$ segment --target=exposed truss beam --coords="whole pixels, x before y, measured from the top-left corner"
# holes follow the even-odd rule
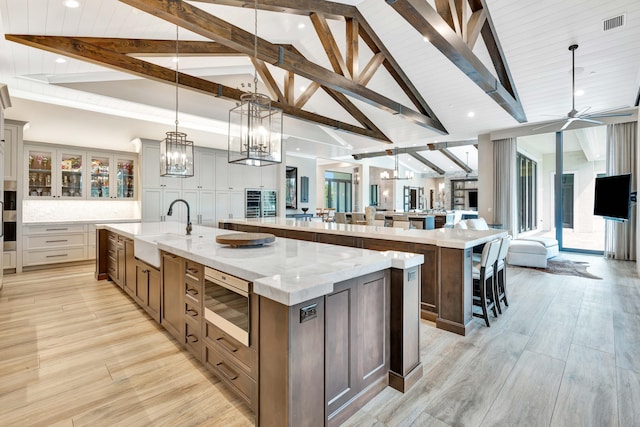
[[[358,68],[359,54],[359,25],[357,20],[352,18],[348,18],[345,23],[346,55],[346,62],[348,70],[353,80],[358,81],[359,67]]]
[[[467,25],[466,42],[469,49],[473,50],[481,31],[486,21],[487,16],[484,9],[480,9],[472,13]]]
[[[268,69],[265,63],[255,58],[251,57],[251,60],[258,74],[261,76],[262,80],[270,94],[272,99],[274,99],[280,102],[286,102],[285,96],[277,84],[272,74]]]
[[[62,55],[89,62],[164,83],[175,84],[176,77],[174,70],[163,67],[120,53],[112,51],[90,43],[79,38],[58,36],[14,35],[8,34],[4,36],[8,40]],[[296,108],[292,105],[278,101],[273,101],[272,105],[283,110],[288,116],[351,133],[387,142],[389,141],[385,136],[373,130],[359,127],[323,116]],[[194,90],[198,92],[233,101],[239,101],[241,95],[246,92],[182,73],[178,74],[178,84],[182,87]]]
[[[434,150],[439,150],[443,148],[465,146],[474,145],[477,149],[477,139],[468,139],[470,140],[448,141],[443,142],[431,143],[427,144],[428,149],[433,151]]]
[[[357,9],[353,6],[321,0],[257,0],[257,9],[262,10],[307,16],[313,13],[321,13],[330,19],[343,20],[347,18],[355,17]],[[192,0],[196,2],[250,8],[254,8],[254,2],[245,0]]]
[[[298,108],[302,108],[315,92],[320,88],[319,84],[315,82],[311,82],[305,90],[298,98],[295,102],[295,107]]]
[[[445,175],[445,171],[419,154],[415,152],[411,152],[413,153],[406,153],[408,154],[412,157],[425,165],[440,175]]]
[[[176,44],[176,40],[127,39],[117,38],[81,37],[75,37],[75,39],[115,52],[127,54],[135,54],[139,56],[151,55],[156,56],[175,56]],[[246,56],[246,55],[221,44],[209,41],[179,41],[178,47],[181,56]]]
[[[435,143],[430,143],[425,146],[409,147],[398,147],[396,151],[400,154],[405,154],[416,153],[424,151],[437,151],[447,147],[470,146],[474,145],[477,149],[477,142],[476,138],[471,140],[464,140]],[[367,158],[382,157],[390,154],[388,149],[382,151],[353,154],[354,159],[359,160]],[[391,153],[395,153],[396,148],[394,148]]]
[[[319,83],[323,86],[333,89],[389,112],[398,115],[419,125],[441,134],[447,132],[439,121],[405,106],[359,84],[346,77],[326,69],[283,47],[258,38],[257,57],[261,60]],[[119,0],[125,3],[212,40],[249,55],[254,55],[254,35],[221,19],[191,5],[185,1],[175,0]]]
[[[326,19],[322,13],[313,13],[309,15],[319,39],[335,72],[347,77],[351,77],[351,75],[341,53]]]
[[[368,83],[375,73],[384,62],[386,57],[381,52],[377,52],[379,53],[374,54],[367,64],[358,78],[358,82],[363,85],[367,85]]]
[[[466,44],[463,37],[456,33],[431,6],[427,0],[386,0],[397,12],[421,34],[429,39],[432,44],[503,108],[519,122],[526,122],[526,116],[507,67],[503,52],[500,47],[488,12],[482,0],[469,0],[470,5],[473,12],[484,8],[487,16],[481,31],[499,77],[498,79],[487,69]]]
[[[472,169],[465,163],[446,148],[441,148],[439,151],[449,159],[455,164],[462,169],[467,173],[471,173]]]

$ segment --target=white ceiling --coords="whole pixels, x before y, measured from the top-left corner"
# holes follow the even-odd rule
[[[515,2],[508,0],[485,0],[530,124],[564,117],[571,108],[570,44],[578,43],[576,87],[586,92],[575,100],[577,110],[589,105],[592,111],[634,105],[640,83],[640,0],[580,0]],[[175,88],[72,59],[60,64],[54,54],[2,40],[0,44],[0,82],[8,84],[14,106],[5,112],[8,118],[31,122],[24,139],[131,151],[134,137],[160,139],[174,126]],[[449,132],[445,137],[356,100],[352,100],[397,146],[410,147],[433,142],[473,139],[479,134],[521,126],[390,7],[384,0],[343,1],[339,2],[356,5]],[[114,0],[81,0],[78,9],[64,8],[62,0],[0,0],[1,29],[2,33],[175,39],[175,26]],[[387,149],[387,144],[289,118],[285,120],[286,148],[290,154],[341,160],[350,159],[352,154]],[[199,145],[226,149],[227,115],[233,103],[185,90],[180,91],[180,127]],[[273,43],[291,43],[309,59],[328,68],[330,64],[307,17],[260,11],[258,15],[258,35]],[[181,57],[179,70],[233,87],[253,81],[253,68],[247,57],[214,58]],[[194,2],[190,3],[253,33],[253,10]],[[304,108],[354,125],[358,123],[319,90]],[[382,67],[367,86],[406,106],[413,106]],[[477,151],[472,147],[455,147],[450,149],[462,160],[477,169]],[[626,26],[604,33],[602,20],[625,12]],[[447,171],[457,168],[439,152],[423,152],[424,156]],[[339,46],[344,48],[344,22],[329,21]],[[491,69],[486,49],[480,40],[473,51]],[[415,160],[403,155],[400,163],[421,173],[425,170]],[[364,67],[372,53],[360,42],[360,69]],[[143,58],[167,67],[174,67],[171,57]],[[197,40],[204,38],[181,29],[179,38]],[[283,71],[270,67],[278,83],[283,81]],[[304,79],[296,78],[296,93],[309,83]]]

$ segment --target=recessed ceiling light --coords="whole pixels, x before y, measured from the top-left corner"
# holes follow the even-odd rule
[[[299,25],[298,23],[298,29],[302,29],[305,28],[305,24],[304,23],[300,23]]]
[[[300,89],[303,93],[306,89],[306,86],[301,86]]]
[[[80,5],[80,3],[76,0],[65,0],[63,4],[68,8],[78,8]]]
[[[428,42],[429,40],[429,38],[425,36],[424,35],[423,40],[424,42]]]
[[[298,147],[297,146],[296,151],[300,151],[300,148]]]
[[[585,94],[584,90],[580,89],[579,89],[575,91],[575,96],[581,96]]]
[[[179,58],[174,56],[173,58],[172,56],[172,62],[175,63],[179,62]]]
[[[470,117],[474,117],[475,115],[475,113],[471,111],[472,112],[468,112],[467,116]]]
[[[68,61],[64,58],[60,57],[56,59],[55,62],[59,64],[65,63]]]

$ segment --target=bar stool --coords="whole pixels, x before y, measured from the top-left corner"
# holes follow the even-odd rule
[[[494,267],[497,261],[501,243],[500,239],[496,239],[485,244],[480,262],[473,265],[473,305],[481,307],[482,313],[473,312],[473,316],[484,318],[487,327],[490,327],[488,312],[490,308],[496,318],[498,315],[496,308],[496,300],[494,292]],[[491,283],[487,284],[490,279]]]
[[[495,302],[499,313],[502,314],[501,301],[508,307],[507,293],[506,288],[506,258],[512,237],[508,236],[501,239],[501,243],[500,248],[494,269],[495,274],[494,287]]]

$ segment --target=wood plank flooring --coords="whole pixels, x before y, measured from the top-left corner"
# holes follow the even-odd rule
[[[471,335],[463,337],[439,330],[424,320],[421,326],[421,356],[425,374],[406,395],[388,387],[346,422],[345,426],[606,426],[640,426],[640,280],[635,272],[635,263],[606,260],[602,258],[562,254],[564,258],[590,261],[590,271],[604,280],[545,274],[537,270],[511,267],[508,273],[510,307],[487,329],[479,318]],[[0,426],[253,426],[253,417],[248,407],[187,353],[113,283],[93,280],[93,265],[53,269],[5,276],[0,296]]]

